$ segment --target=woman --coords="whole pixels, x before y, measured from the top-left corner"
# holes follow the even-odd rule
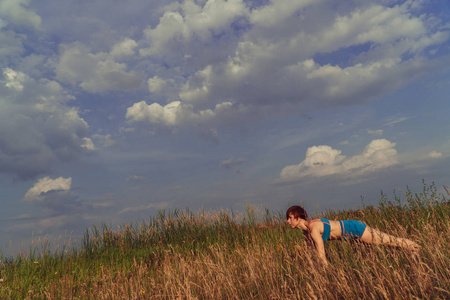
[[[361,221],[352,220],[340,221],[331,221],[327,219],[316,219],[311,221],[307,221],[307,214],[303,207],[297,206],[291,206],[286,213],[287,223],[293,228],[298,228],[303,230],[314,242],[318,254],[325,264],[327,263],[324,246],[324,242],[330,239],[358,239],[363,242],[371,244],[381,244],[399,247],[413,251],[419,251],[419,245],[409,239],[397,237],[387,234],[377,229],[371,228]]]

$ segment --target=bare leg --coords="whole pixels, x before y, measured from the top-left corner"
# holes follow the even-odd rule
[[[392,246],[399,247],[413,251],[419,251],[420,248],[418,244],[411,240],[404,238],[396,237],[385,233],[377,229],[373,228],[367,226],[360,240],[366,243],[380,245],[380,244]]]

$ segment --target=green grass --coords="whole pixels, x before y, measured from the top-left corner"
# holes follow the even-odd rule
[[[87,229],[80,247],[51,251],[47,241],[33,247],[28,255],[20,255],[15,258],[2,258],[0,264],[0,299],[106,299],[119,298],[142,299],[146,298],[165,299],[181,298],[196,299],[228,298],[235,299],[310,299],[319,298],[442,299],[450,297],[450,249],[449,202],[437,193],[433,183],[429,188],[425,184],[422,193],[414,194],[408,189],[390,200],[382,193],[378,206],[364,206],[357,210],[328,211],[316,216],[332,219],[357,219],[388,233],[413,239],[421,245],[420,257],[416,257],[399,249],[348,242],[330,241],[325,244],[330,266],[325,269],[318,260],[312,247],[306,246],[301,231],[289,229],[284,220],[284,212],[260,211],[249,205],[242,215],[227,211],[193,212],[189,210],[160,211],[157,215],[142,223],[126,224],[113,228],[104,224]]]

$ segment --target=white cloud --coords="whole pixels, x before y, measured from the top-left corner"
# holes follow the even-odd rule
[[[442,153],[438,152],[434,150],[430,152],[429,155],[430,158],[440,158],[442,157]]]
[[[116,141],[112,138],[111,134],[102,135],[100,134],[95,134],[91,137],[95,140],[99,143],[100,143],[102,147],[110,147],[116,145]]]
[[[83,144],[80,146],[90,151],[94,151],[97,150],[94,145],[94,144],[90,138],[83,138]]]
[[[75,98],[66,93],[59,83],[43,78],[36,81],[23,73],[7,68],[0,73],[0,144],[4,145],[0,149],[0,173],[9,173],[20,179],[27,179],[32,178],[42,173],[50,171],[55,165],[77,159],[86,149],[88,141],[84,139],[88,129],[88,125],[79,115],[77,109],[66,105]]]
[[[379,169],[388,167],[394,165],[398,163],[397,156],[397,150],[395,149],[396,143],[391,142],[385,139],[377,139],[369,143],[365,148],[362,154],[352,157],[344,161],[343,165],[346,171],[356,171],[362,173],[370,172]]]
[[[134,50],[138,45],[135,41],[129,38],[125,38],[124,40],[114,45],[111,50],[110,54],[114,57],[128,56],[131,55],[135,54],[135,50]]]
[[[37,201],[45,194],[52,191],[66,191],[71,190],[72,178],[65,178],[61,177],[54,179],[49,178],[51,177],[45,177],[38,180],[33,187],[28,190],[25,195],[24,199],[27,201]]]
[[[71,190],[72,182],[72,177],[65,178],[61,177],[53,179],[49,177],[45,177],[38,180],[26,193],[23,200],[40,206],[45,208],[47,213],[55,214],[64,214],[68,212],[73,214],[82,213],[91,208],[92,206],[76,201],[79,196],[73,191]]]
[[[165,80],[157,76],[154,76],[148,80],[148,83],[149,91],[153,93],[160,93],[164,90],[165,90],[168,85],[173,83],[175,81],[171,79],[167,80]]]
[[[114,56],[101,52],[94,54],[89,53],[87,48],[79,44],[61,46],[62,49],[59,62],[56,68],[57,79],[74,85],[78,85],[85,90],[94,93],[99,93],[114,90],[119,90],[136,89],[141,85],[142,79],[138,73],[134,71],[127,71],[127,65],[123,63],[118,63],[113,60]],[[118,47],[114,48],[112,52],[124,54],[124,48],[116,45]]]
[[[142,101],[135,104],[127,109],[126,118],[134,122],[143,121],[154,124],[160,124],[168,126],[190,125],[195,124],[208,122],[216,116],[229,113],[232,106],[232,104],[228,102],[217,104],[214,110],[208,109],[202,110],[195,112],[192,105],[188,104],[184,104],[179,101],[175,101],[163,106],[157,103],[153,103],[149,105],[144,101]]]
[[[18,91],[22,91],[23,90],[23,86],[22,84],[25,80],[26,79],[25,74],[18,72],[15,71],[9,68],[5,68],[4,70],[5,82],[5,86],[9,88],[13,88]]]
[[[206,40],[211,37],[210,31],[219,32],[227,27],[238,17],[245,15],[247,11],[244,1],[240,0],[209,0],[202,6],[197,4],[191,0],[187,0],[178,6],[179,11],[168,11],[160,18],[159,23],[155,28],[147,28],[144,32],[147,39],[150,44],[149,48],[140,50],[140,54],[144,56],[157,54],[164,50],[169,42],[174,40],[182,42],[188,42],[195,37],[201,40]]]
[[[192,121],[221,123],[223,115],[211,114],[219,103],[231,102],[234,109],[239,108],[232,117],[244,121],[251,115],[264,116],[284,109],[304,111],[317,107],[343,106],[363,103],[399,88],[429,71],[434,66],[424,55],[423,50],[432,45],[437,46],[449,38],[447,33],[438,31],[422,16],[415,16],[410,4],[384,6],[365,2],[353,7],[343,3],[338,4],[334,9],[325,1],[282,1],[274,0],[263,6],[251,8],[241,1],[207,1],[204,6],[188,1],[169,7],[156,26],[145,30],[145,41],[151,45],[147,49],[141,48],[140,53],[164,62],[164,68],[173,64],[163,77],[155,75],[148,80],[149,90],[157,96],[166,97],[167,108],[157,103],[151,104],[152,116],[138,120],[169,126],[185,125],[177,115],[182,111],[195,115],[199,112],[208,112],[208,118],[187,118]],[[239,34],[228,33],[222,45],[222,38],[210,34],[216,30],[227,30],[232,22],[239,22]],[[323,59],[315,57],[319,54],[332,58],[335,51],[345,52],[349,57],[332,64]],[[213,57],[200,54],[199,49],[206,49],[210,52],[220,52],[221,56]],[[176,105],[177,118],[167,111]],[[221,18],[213,19],[217,15]]]
[[[5,30],[1,27],[5,26],[5,25],[0,18],[0,65],[3,61],[8,62],[8,58],[9,59],[15,58],[19,56],[24,52],[24,48],[23,43],[24,37],[16,34],[11,31]]]
[[[266,27],[273,26],[281,22],[285,21],[286,18],[291,16],[296,13],[301,9],[315,2],[317,3],[320,0],[271,0],[269,4],[265,6],[252,10],[249,18],[252,23],[261,26]]]
[[[342,168],[341,162],[345,159],[345,156],[341,155],[341,151],[337,150],[325,145],[318,146],[314,146],[307,149],[305,160],[299,164],[284,167],[281,172],[280,177],[283,179],[292,179],[310,175],[318,177],[334,174],[341,172]]]
[[[306,176],[319,177],[330,175],[346,175],[353,176],[360,175],[397,164],[397,150],[394,148],[396,144],[384,139],[378,139],[369,143],[361,154],[351,157],[347,157],[341,154],[341,151],[326,145],[314,146],[307,149],[306,156],[302,162],[296,165],[292,165],[284,167],[280,174],[280,179],[286,181],[299,179]]]
[[[183,100],[189,103],[193,103],[199,105],[201,105],[208,101],[210,96],[210,89],[215,80],[213,70],[211,65],[207,65],[204,69],[200,70],[193,75],[180,90],[179,96]]]
[[[146,120],[152,123],[161,123],[168,126],[177,124],[177,110],[179,110],[180,103],[181,102],[177,101],[170,103],[163,107],[157,103],[153,103],[149,105],[144,101],[135,104],[127,109],[126,117],[134,121],[141,121]]]
[[[36,13],[31,10],[24,8],[29,4],[31,0],[0,0],[0,16],[3,17],[12,23],[18,26],[30,26],[36,29],[40,29],[41,25],[41,18]]]
[[[368,42],[382,43],[391,42],[401,38],[409,37],[407,38],[415,39],[425,34],[425,29],[422,21],[418,18],[412,18],[404,7],[400,6],[395,6],[391,8],[375,5],[365,10],[357,10],[352,12],[350,16],[345,16],[337,18],[335,23],[331,30],[328,31],[324,34],[331,39],[354,38],[356,42],[360,44]]]
[[[306,78],[315,86],[321,81],[324,85],[320,93],[316,93],[316,97],[320,99],[327,98],[342,104],[360,101],[353,98],[359,94],[363,97],[367,97],[367,91],[379,86],[380,90],[372,92],[371,96],[373,97],[384,92],[391,91],[399,87],[406,82],[402,78],[406,71],[417,66],[411,66],[407,63],[401,65],[399,59],[390,59],[381,60],[374,63],[364,64],[356,64],[352,66],[344,68],[328,65],[320,66],[316,64],[312,70],[306,74]],[[399,80],[394,80],[395,77]]]
[[[148,80],[148,88],[151,93],[155,95],[160,96],[167,97],[167,99],[179,99],[178,94],[179,90],[179,86],[175,80],[171,78],[165,79],[158,76],[154,76]]]

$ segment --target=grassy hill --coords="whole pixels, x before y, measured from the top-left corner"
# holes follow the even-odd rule
[[[359,210],[328,211],[317,216],[333,219],[358,219],[389,234],[411,238],[421,245],[421,254],[417,257],[399,249],[381,246],[372,246],[354,242],[330,241],[325,244],[329,264],[326,268],[317,260],[313,248],[305,244],[300,230],[293,230],[286,226],[283,212],[258,211],[250,205],[241,216],[228,211],[194,212],[187,210],[163,211],[146,222],[111,228],[105,225],[88,229],[79,248],[52,252],[45,245],[26,256],[21,255],[13,259],[2,258],[0,264],[0,299],[237,299],[448,299],[450,295],[450,205],[442,195],[437,195],[434,184],[416,195],[407,190],[402,199],[394,194],[394,199],[389,201],[383,193],[378,206],[363,207]]]

